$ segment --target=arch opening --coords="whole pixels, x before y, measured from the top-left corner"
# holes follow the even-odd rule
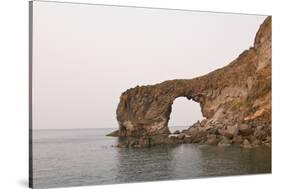
[[[177,130],[181,131],[181,130],[189,128],[190,126],[198,121],[200,121],[204,119],[203,114],[202,116],[201,108],[199,103],[189,99],[185,97],[179,97],[174,100],[174,101],[171,108],[170,118],[168,122],[168,127],[171,133],[173,133]]]

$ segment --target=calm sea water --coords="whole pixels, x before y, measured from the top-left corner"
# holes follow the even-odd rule
[[[113,147],[117,142],[117,138],[104,136],[115,129],[78,129],[76,130],[37,130],[33,132],[33,160],[34,188],[40,188],[59,187],[108,184],[131,182],[153,181],[179,179],[186,179],[204,177],[237,175],[267,173],[271,173],[271,149],[267,147],[262,147],[250,149],[244,149],[237,147],[221,147],[191,144],[185,144],[173,146],[166,146],[138,149],[124,149]]]

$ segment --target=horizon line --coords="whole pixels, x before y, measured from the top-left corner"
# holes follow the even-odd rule
[[[93,128],[90,127],[86,128],[42,128],[44,129],[40,128],[33,128],[32,131],[47,130],[75,130],[90,129],[118,129],[120,128],[108,127],[101,127]],[[189,126],[168,126],[168,128],[173,127],[191,127]]]

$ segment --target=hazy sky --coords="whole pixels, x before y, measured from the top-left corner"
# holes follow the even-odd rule
[[[127,89],[139,85],[153,84],[172,79],[186,79],[205,74],[228,64],[244,50],[249,48],[253,43],[256,31],[266,16],[230,14],[154,9],[120,7],[46,2],[38,2],[34,1],[33,26],[34,39],[33,44],[33,129],[91,128],[118,127],[115,113],[119,100],[120,94]],[[202,117],[199,105],[184,98],[180,98],[175,100],[169,126],[191,124]]]

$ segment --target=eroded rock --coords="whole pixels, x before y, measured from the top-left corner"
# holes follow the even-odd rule
[[[255,136],[253,141],[254,145],[258,145],[262,140],[262,144],[271,144],[271,135],[271,17],[267,17],[263,24],[260,27],[256,35],[254,45],[250,48],[242,53],[228,65],[222,68],[205,75],[191,79],[179,79],[166,81],[155,85],[139,86],[129,89],[122,94],[116,112],[119,125],[119,130],[111,134],[115,136],[138,137],[146,137],[145,141],[134,144],[128,144],[129,146],[140,145],[139,143],[153,145],[153,140],[147,142],[149,137],[157,135],[166,136],[166,139],[157,140],[154,144],[165,143],[184,143],[186,135],[182,138],[176,137],[167,137],[170,133],[168,123],[174,100],[179,97],[184,97],[199,103],[203,115],[206,119],[196,123],[191,127],[183,132],[189,136],[187,142],[215,144],[219,139],[219,144],[224,144],[237,143],[247,147],[251,146],[249,140],[249,136]]]

